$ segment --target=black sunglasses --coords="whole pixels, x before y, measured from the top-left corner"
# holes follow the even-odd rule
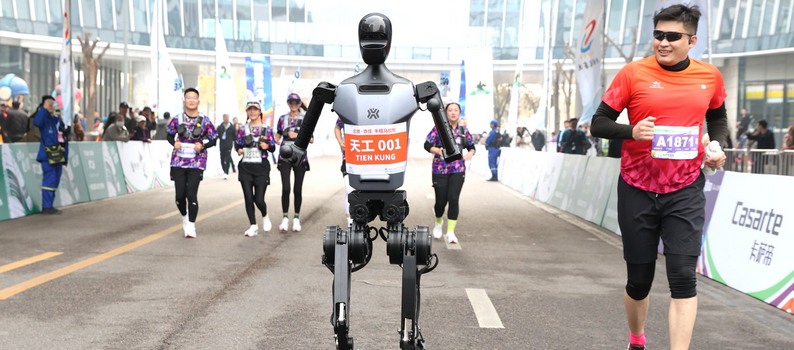
[[[695,35],[693,34],[684,33],[676,32],[667,32],[658,30],[654,30],[653,32],[653,36],[656,40],[661,41],[662,41],[666,38],[669,42],[673,42],[677,41],[681,39],[683,35],[687,35],[691,37]]]

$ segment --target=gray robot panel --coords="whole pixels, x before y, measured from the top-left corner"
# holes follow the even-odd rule
[[[393,84],[388,94],[379,93],[367,94],[361,94],[355,84],[343,84],[337,87],[334,109],[345,124],[358,125],[383,125],[394,124],[408,121],[416,111],[418,106],[414,93],[414,84]]]

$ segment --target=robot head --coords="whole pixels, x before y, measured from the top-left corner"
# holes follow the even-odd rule
[[[360,48],[362,57],[365,63],[369,65],[376,65],[383,64],[388,56],[391,44],[392,28],[389,18],[382,14],[378,13],[372,13],[363,17],[359,24],[359,31],[358,35]]]

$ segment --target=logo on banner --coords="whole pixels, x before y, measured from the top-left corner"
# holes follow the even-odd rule
[[[583,35],[580,51],[583,54],[590,50],[593,42],[593,34],[595,30],[596,26],[596,20],[592,20],[584,27],[584,37]]]

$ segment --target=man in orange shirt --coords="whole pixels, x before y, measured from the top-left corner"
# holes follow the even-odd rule
[[[728,136],[727,119],[724,102],[726,94],[722,76],[717,67],[688,57],[688,52],[697,42],[696,34],[700,13],[697,6],[673,5],[659,11],[654,17],[654,56],[628,64],[615,77],[593,118],[591,132],[593,136],[611,139],[623,139],[620,176],[618,186],[618,219],[622,234],[624,258],[627,264],[627,283],[624,293],[624,301],[630,333],[629,349],[645,349],[644,328],[649,306],[649,294],[653,280],[659,240],[663,242],[671,300],[669,312],[670,350],[688,349],[697,313],[696,273],[697,258],[701,252],[702,232],[705,216],[704,176],[701,171],[704,155],[704,146],[701,141],[705,115],[710,139],[717,140],[724,146]],[[721,153],[705,160],[705,166],[719,168],[724,164],[725,155]],[[628,109],[629,125],[617,124],[616,119],[623,109]]]

